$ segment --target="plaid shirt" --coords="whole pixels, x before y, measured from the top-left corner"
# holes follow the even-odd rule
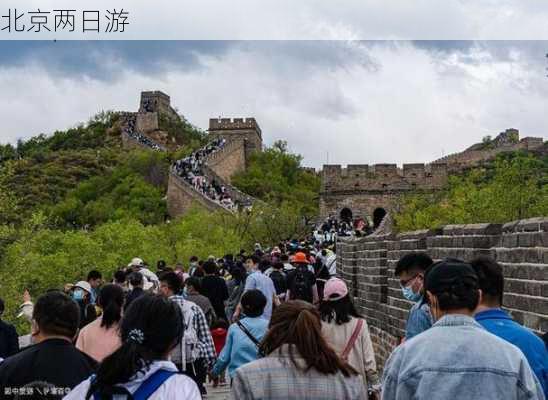
[[[360,375],[346,377],[340,372],[328,375],[323,374],[312,368],[306,372],[295,367],[290,358],[288,345],[283,345],[278,349],[264,358],[246,364],[237,369],[233,378],[230,400],[257,399],[292,400],[367,400],[368,396]],[[305,367],[304,359],[299,356],[298,351],[294,348],[294,357],[299,366]]]
[[[203,312],[194,302],[191,308],[194,314],[192,321],[195,330],[198,337],[199,358],[203,358],[205,361],[207,366],[212,367],[216,360],[216,352],[213,341],[206,318]],[[181,361],[181,344],[178,344],[172,352],[171,357],[173,362],[177,363]],[[182,307],[184,303],[189,302],[179,295],[174,295],[169,297],[170,300],[178,304]],[[186,362],[196,361],[194,360],[186,360]]]

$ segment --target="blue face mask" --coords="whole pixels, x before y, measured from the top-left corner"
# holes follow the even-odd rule
[[[402,287],[402,291],[403,295],[407,300],[411,301],[416,302],[422,298],[421,293],[416,293],[410,288],[412,287]]]
[[[82,301],[84,297],[84,294],[82,290],[75,290],[72,295],[73,299],[77,301]]]

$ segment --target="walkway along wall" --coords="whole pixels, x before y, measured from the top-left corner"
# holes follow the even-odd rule
[[[517,321],[537,332],[548,332],[548,217],[510,222],[506,224],[449,225],[437,230],[426,230],[402,233],[397,235],[371,236],[360,238],[340,238],[337,243],[337,266],[340,275],[347,283],[360,313],[366,317],[369,325],[378,363],[381,368],[395,346],[399,343],[404,334],[407,315],[412,303],[403,298],[398,279],[394,277],[394,269],[399,257],[411,252],[425,251],[435,260],[452,257],[468,260],[479,255],[487,255],[495,258],[504,267],[505,291],[503,305]]]

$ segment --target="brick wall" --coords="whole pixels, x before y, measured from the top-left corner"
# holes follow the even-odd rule
[[[231,140],[220,150],[207,157],[207,165],[219,176],[225,181],[229,183],[232,176],[239,172],[244,171],[246,167],[246,161],[245,140]]]
[[[505,224],[485,224],[451,225],[435,230],[425,230],[384,236],[340,239],[337,244],[337,264],[340,275],[347,283],[359,310],[368,320],[378,363],[382,366],[394,347],[399,343],[404,334],[408,310],[413,304],[403,298],[398,280],[394,275],[395,265],[400,257],[411,252],[426,251],[435,261],[446,257],[455,257],[467,260],[479,255],[493,256],[503,267],[505,278],[505,293],[503,305],[517,321],[538,332],[548,332],[548,217],[509,222]]]

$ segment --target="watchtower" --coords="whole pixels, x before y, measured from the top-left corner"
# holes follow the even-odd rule
[[[255,118],[249,117],[247,118],[213,118],[209,120],[209,134],[212,138],[216,138],[220,137],[224,138],[228,141],[243,141],[245,148],[245,158],[247,163],[252,152],[262,150],[262,132]]]
[[[141,94],[139,113],[157,112],[166,115],[170,117],[176,117],[177,115],[176,111],[171,107],[170,100],[170,96],[169,96],[161,91],[142,91]]]

